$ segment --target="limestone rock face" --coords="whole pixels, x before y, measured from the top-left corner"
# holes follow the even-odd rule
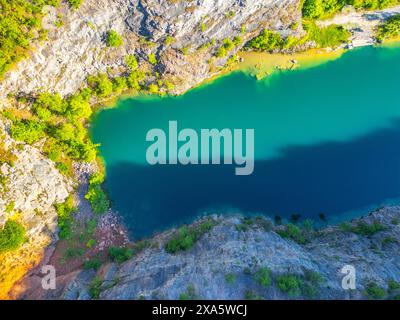
[[[181,86],[177,85],[176,92],[181,92],[202,81],[212,73],[206,62],[224,38],[232,38],[239,35],[246,41],[266,26],[284,34],[293,33],[289,26],[300,19],[299,0],[202,0],[196,1],[167,0],[85,0],[78,10],[72,10],[65,4],[55,12],[51,9],[43,24],[48,31],[48,41],[37,45],[30,57],[19,63],[17,67],[6,75],[5,80],[0,83],[0,98],[5,98],[9,92],[30,94],[45,90],[57,92],[64,95],[74,92],[80,87],[88,75],[110,71],[117,74],[122,70],[125,55],[135,53],[145,61],[150,52],[155,53],[161,62],[157,67],[159,72],[170,74],[185,80]],[[116,31],[123,37],[124,45],[118,48],[108,48],[105,43],[107,32],[112,29]],[[195,53],[200,46],[212,40],[216,42],[205,54],[186,56],[179,54],[178,50],[187,47],[191,53]],[[174,39],[170,47],[175,50],[175,54],[168,54],[163,58],[165,51],[169,48],[164,43],[168,35]],[[58,29],[53,25],[58,13],[62,15],[63,25]],[[246,29],[242,35],[242,25]]]
[[[261,225],[255,225],[244,231],[239,231],[237,227],[241,222],[241,216],[227,217],[214,217],[217,224],[210,232],[202,236],[198,242],[188,251],[170,254],[165,251],[164,247],[171,235],[171,231],[160,234],[151,240],[151,245],[123,264],[107,263],[96,273],[92,270],[74,271],[67,275],[60,276],[59,285],[56,291],[51,292],[32,287],[21,298],[58,299],[90,299],[89,290],[93,277],[99,277],[103,280],[100,299],[177,299],[188,290],[199,299],[244,299],[250,291],[256,296],[268,299],[283,299],[294,298],[281,291],[277,285],[277,276],[284,274],[294,274],[304,278],[306,273],[311,271],[320,276],[319,286],[313,284],[314,298],[325,299],[356,299],[365,298],[364,292],[366,284],[373,282],[387,290],[390,279],[400,282],[400,257],[397,252],[400,241],[399,228],[400,206],[381,209],[352,222],[353,227],[361,222],[369,224],[376,222],[382,226],[383,230],[369,236],[343,231],[339,226],[332,226],[319,230],[307,244],[300,244],[279,235],[276,228],[267,229]],[[356,290],[343,290],[341,269],[347,265],[353,265],[356,271]],[[265,288],[255,280],[254,274],[264,266],[271,271],[271,284]],[[311,291],[303,290],[297,298],[308,298]],[[227,275],[233,275],[233,281],[227,281]]]
[[[27,270],[39,262],[43,253],[44,248],[56,239],[57,221],[57,213],[52,205],[63,202],[72,190],[72,182],[61,175],[51,160],[45,158],[37,148],[12,141],[5,131],[5,125],[0,123],[0,135],[4,146],[15,154],[16,158],[13,164],[3,163],[0,167],[0,174],[2,183],[0,187],[0,229],[8,219],[16,219],[26,228],[27,241],[17,250],[12,252],[0,253],[0,299],[7,298],[7,292],[17,280],[23,276]]]

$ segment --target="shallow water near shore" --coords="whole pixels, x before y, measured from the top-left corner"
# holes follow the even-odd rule
[[[100,150],[105,162],[107,175],[106,187],[115,208],[123,217],[133,237],[139,238],[181,223],[189,222],[199,215],[206,213],[242,212],[287,217],[294,213],[316,220],[319,213],[324,213],[332,222],[362,214],[386,203],[396,203],[400,195],[400,102],[399,95],[400,73],[400,47],[357,48],[334,60],[318,66],[278,72],[258,82],[248,74],[238,71],[195,89],[179,97],[149,97],[125,98],[118,101],[116,108],[101,111],[92,122],[91,133],[95,142],[101,143]],[[255,129],[255,159],[254,174],[247,176],[235,176],[234,171],[235,165],[148,165],[145,156],[149,143],[145,141],[146,133],[153,128],[161,128],[168,132],[168,121],[177,120],[178,129],[191,128],[199,132],[201,128]]]

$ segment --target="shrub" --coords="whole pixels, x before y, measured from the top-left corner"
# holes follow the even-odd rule
[[[106,74],[99,74],[96,76],[90,76],[87,78],[87,82],[89,86],[98,97],[102,98],[110,96],[113,92],[113,85],[111,81]]]
[[[148,56],[148,59],[149,63],[153,64],[151,65],[156,65],[157,63],[157,59],[154,53],[150,53]]]
[[[283,39],[282,38],[279,33],[275,32],[265,29],[260,35],[250,40],[246,47],[259,51],[274,51],[272,50],[277,49],[281,48],[284,43]]]
[[[391,278],[388,282],[388,291],[391,293],[392,292],[400,289],[400,282],[398,282],[392,279]]]
[[[97,214],[102,214],[106,212],[108,210],[109,206],[109,202],[108,198],[106,194],[102,188],[101,184],[94,183],[90,183],[89,186],[88,192],[86,193],[85,197],[90,203],[94,213]]]
[[[78,9],[80,6],[82,2],[82,0],[67,0],[71,7],[75,9]]]
[[[340,225],[341,230],[345,232],[350,232],[361,235],[366,236],[371,236],[379,232],[386,230],[386,228],[380,223],[376,221],[371,224],[368,224],[364,222],[360,221],[361,222],[358,222],[356,226],[351,226],[353,225],[344,223]]]
[[[235,274],[231,273],[227,274],[224,276],[225,280],[228,284],[234,284],[236,280],[236,278]]]
[[[37,109],[44,109],[56,114],[64,114],[66,106],[61,96],[57,93],[58,94],[53,94],[46,92],[40,94],[39,95],[35,100],[33,104],[33,108],[36,114],[39,116]],[[43,114],[43,110],[39,110],[39,114],[41,111]]]
[[[100,260],[96,258],[89,260],[84,262],[84,269],[86,270],[95,269],[93,270],[98,270],[101,266],[102,264]]]
[[[101,291],[101,287],[103,283],[103,280],[99,277],[95,277],[90,283],[88,292],[91,298],[93,299],[97,299],[100,297]]]
[[[189,285],[187,288],[186,292],[181,293],[179,296],[179,300],[194,300],[198,297],[196,297],[195,289],[193,285]]]
[[[73,204],[73,197],[69,196],[64,203],[60,204],[56,204],[55,206],[58,218],[58,226],[60,230],[59,235],[60,239],[69,239],[72,234],[72,224],[73,220],[72,217],[72,213],[76,212],[77,210],[75,206]]]
[[[110,247],[108,250],[108,252],[110,259],[114,262],[118,263],[122,263],[128,260],[132,257],[133,253],[133,251],[131,248],[125,247]]]
[[[195,226],[191,227],[184,226],[178,229],[171,238],[165,245],[165,250],[169,253],[173,254],[181,251],[185,251],[190,249],[201,236],[208,232],[213,228],[214,224],[213,220],[208,220],[202,222]]]
[[[282,275],[277,277],[277,285],[280,290],[288,295],[289,297],[294,298],[298,297],[301,293],[301,289],[300,288],[301,282],[299,278],[295,275],[288,274],[286,275]]]
[[[400,14],[391,17],[385,22],[382,25],[378,26],[377,33],[376,37],[378,41],[382,42],[388,39],[400,36]]]
[[[270,274],[270,270],[268,268],[264,267],[257,270],[254,276],[254,280],[259,284],[265,288],[270,286],[271,282]]]
[[[12,251],[18,249],[26,239],[26,233],[25,229],[21,224],[17,222],[12,220],[8,220],[4,225],[3,229],[0,229],[0,253]]]
[[[276,232],[282,237],[291,239],[300,244],[304,244],[307,243],[307,239],[305,236],[304,232],[297,226],[293,224],[289,223],[285,228],[284,230],[280,230]]]
[[[138,63],[136,58],[132,53],[131,55],[127,55],[124,60],[125,60],[125,63],[130,70],[133,71],[137,69],[138,67]]]
[[[65,114],[69,120],[75,121],[80,120],[86,119],[90,117],[92,113],[92,110],[88,100],[89,97],[85,96],[85,92],[75,95],[68,97],[66,101],[67,105]],[[100,96],[108,94],[108,83],[106,83],[106,80],[100,80],[96,88],[97,92],[95,93]]]
[[[110,30],[107,34],[106,42],[108,47],[118,47],[122,45],[123,43],[123,41],[120,35],[114,30]]]
[[[385,297],[386,293],[384,289],[380,287],[375,283],[373,282],[369,282],[365,287],[365,289],[364,294],[370,299],[377,300],[382,299]]]
[[[33,120],[20,120],[13,123],[10,130],[11,136],[13,139],[23,141],[29,144],[36,142],[45,136],[45,130],[46,126],[44,124],[37,122]]]

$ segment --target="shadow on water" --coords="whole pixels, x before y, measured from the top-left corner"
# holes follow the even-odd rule
[[[329,143],[313,146],[287,148],[279,158],[255,162],[255,172],[249,176],[235,176],[233,165],[197,165],[187,166],[173,165],[145,166],[123,163],[107,168],[107,186],[116,208],[124,218],[132,235],[138,237],[151,235],[155,230],[163,230],[170,226],[180,222],[188,222],[204,210],[228,205],[244,212],[259,212],[287,217],[294,213],[298,213],[305,217],[315,218],[321,212],[329,216],[380,204],[387,199],[400,197],[400,121],[395,124],[392,128],[378,131],[350,142]]]

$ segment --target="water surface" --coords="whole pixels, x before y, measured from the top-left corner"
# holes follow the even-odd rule
[[[367,47],[348,52],[338,59],[316,67],[278,73],[260,82],[240,71],[223,77],[210,84],[195,89],[180,97],[144,97],[119,100],[117,107],[100,112],[93,121],[91,130],[94,141],[101,143],[101,153],[105,160],[107,175],[106,187],[116,210],[120,212],[134,237],[142,237],[183,222],[189,222],[199,214],[232,212],[257,213],[287,217],[294,213],[313,218],[322,212],[332,221],[363,213],[382,204],[395,202],[400,196],[400,103],[399,99],[400,69],[400,48],[377,48]],[[192,128],[198,130],[202,128],[255,128],[255,170],[251,176],[234,176],[234,165],[148,165],[144,157],[149,143],[145,141],[146,133],[153,128],[167,129],[169,120],[177,120],[179,128]]]

